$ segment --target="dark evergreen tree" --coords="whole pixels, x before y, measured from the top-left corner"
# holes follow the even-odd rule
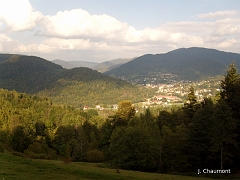
[[[238,74],[238,70],[234,62],[228,67],[227,76],[226,74],[224,80],[221,81],[221,86],[222,90],[220,94],[222,99],[224,99],[229,107],[232,109],[234,118],[236,118],[240,119],[240,105],[239,107],[240,99],[240,75]]]
[[[189,158],[188,159],[192,166],[192,170],[196,172],[198,168],[199,169],[202,169],[207,167],[210,168],[214,168],[214,162],[212,162],[212,154],[210,150],[210,144],[212,136],[212,127],[215,127],[213,123],[214,111],[215,107],[211,99],[204,99],[204,100],[201,104],[201,108],[195,113],[192,124],[191,125],[188,129],[188,148],[187,150]]]
[[[224,100],[230,109],[232,113],[232,116],[235,120],[236,118],[236,130],[235,132],[237,136],[237,140],[238,146],[236,156],[234,159],[234,166],[240,168],[240,162],[239,164],[240,158],[240,76],[238,72],[238,70],[235,63],[231,63],[227,71],[227,75],[225,75],[225,77],[221,82],[221,86],[222,90],[220,94],[221,95],[221,99]]]
[[[158,164],[159,148],[157,143],[157,139],[153,138],[155,137],[151,135],[151,130],[148,126],[139,124],[135,126],[117,127],[113,132],[111,137],[110,150],[113,160],[115,166],[121,168],[141,171],[156,170]]]
[[[92,150],[96,148],[97,148],[97,142],[99,138],[99,131],[97,127],[95,126],[97,125],[92,124],[87,121],[85,121],[82,127],[85,132],[87,138],[89,143],[91,144],[90,147],[91,145],[90,149]]]
[[[187,138],[187,133],[185,125],[181,124],[183,125],[177,126],[172,129],[167,126],[163,125],[163,126],[160,132],[161,136],[160,140],[161,144],[160,155],[161,159],[161,163],[159,168],[160,172],[164,173],[171,172],[183,172],[187,170],[189,168],[190,164],[189,164],[186,152]]]
[[[214,154],[215,159],[216,157],[216,169],[219,168],[224,169],[231,168],[234,158],[236,155],[237,142],[236,140],[237,134],[235,133],[236,131],[236,120],[232,117],[232,113],[230,108],[228,106],[224,100],[220,100],[216,106],[216,109],[214,115],[214,123],[213,123],[211,131],[212,131],[211,136],[212,134],[211,143],[211,150]]]
[[[86,159],[86,151],[87,153],[89,143],[86,132],[85,131],[82,126],[78,126],[76,130],[76,140],[73,153],[72,152],[72,157],[74,161],[85,161]]]
[[[163,110],[164,111],[160,111],[157,118],[157,125],[159,126],[160,130],[161,130],[164,125],[167,126],[171,126],[172,124],[172,119],[173,121],[172,114],[170,112]]]
[[[53,142],[53,146],[57,151],[59,154],[68,158],[70,158],[72,156],[73,150],[72,151],[73,147],[74,143],[73,143],[76,138],[76,131],[74,127],[72,126],[60,126],[57,130],[55,134],[55,136]]]
[[[111,159],[110,158],[110,152],[109,150],[111,138],[112,133],[114,129],[114,128],[111,122],[109,121],[111,120],[107,120],[100,128],[100,134],[99,145],[100,151],[101,149],[104,153],[106,161],[107,160]]]
[[[192,122],[195,112],[199,109],[200,106],[197,100],[197,98],[195,94],[195,91],[193,87],[192,88],[191,86],[189,91],[190,91],[188,95],[188,100],[186,104],[185,102],[183,109],[186,115],[186,119],[185,124],[188,124]]]

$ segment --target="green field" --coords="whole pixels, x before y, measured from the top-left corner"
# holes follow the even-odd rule
[[[12,179],[16,180],[45,180],[49,179],[54,180],[72,180],[81,179],[85,180],[94,179],[113,180],[117,179],[126,180],[142,180],[146,179],[151,180],[187,180],[200,180],[206,178],[196,177],[191,177],[175,175],[169,175],[152,173],[148,173],[132,171],[121,170],[117,173],[116,169],[104,168],[102,164],[89,163],[77,162],[67,164],[62,161],[42,160],[37,160],[24,158],[5,153],[0,153],[0,180],[8,180]]]

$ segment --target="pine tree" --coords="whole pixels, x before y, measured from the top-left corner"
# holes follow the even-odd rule
[[[240,75],[238,74],[238,70],[234,62],[229,66],[227,73],[225,76],[224,80],[221,81],[221,88],[223,89],[220,94],[222,99],[224,99],[229,107],[232,109],[234,118],[238,118],[240,122],[240,105],[239,107],[240,101]]]
[[[236,119],[236,128],[235,132],[237,136],[238,147],[237,152],[236,158],[234,158],[235,163],[234,161],[235,166],[240,167],[239,163],[240,159],[240,149],[239,145],[240,141],[240,75],[238,72],[238,70],[235,63],[231,63],[227,71],[227,75],[225,75],[225,77],[221,82],[221,86],[222,90],[220,94],[221,96],[221,100],[224,100],[230,109],[233,118]]]
[[[199,109],[200,105],[197,101],[197,97],[196,97],[194,88],[191,86],[189,91],[188,98],[188,102],[184,104],[184,105],[183,109],[186,115],[187,121],[186,123],[185,121],[186,124],[191,123],[194,116],[195,112]]]
[[[214,113],[214,117],[213,120],[214,120],[211,131],[212,131],[211,136],[212,134],[211,143],[211,150],[215,155],[216,159],[217,158],[220,166],[216,166],[215,168],[220,168],[222,169],[231,167],[236,151],[237,143],[236,138],[237,136],[235,132],[236,132],[236,122],[234,118],[232,118],[232,114],[231,110],[228,106],[224,100],[220,100],[216,106],[216,109]]]
[[[197,169],[200,169],[208,167],[211,168],[211,153],[209,147],[210,147],[211,137],[211,132],[212,132],[214,109],[215,107],[211,99],[204,99],[204,100],[201,104],[201,108],[196,112],[191,126],[189,127],[188,132],[188,144],[189,142],[188,147],[189,160],[192,166],[192,171],[197,171]]]
[[[152,135],[153,131],[152,127],[142,124],[138,124],[134,126],[126,126],[128,127],[123,126],[117,127],[113,132],[111,137],[110,150],[113,160],[115,167],[121,168],[141,171],[148,170],[156,170],[158,163],[159,148],[157,143],[157,139]],[[157,131],[158,129],[157,125],[156,127]]]

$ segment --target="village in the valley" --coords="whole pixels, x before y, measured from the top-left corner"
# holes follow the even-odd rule
[[[137,109],[155,107],[179,106],[183,106],[186,101],[187,103],[187,97],[189,92],[189,88],[192,86],[194,88],[196,96],[198,101],[202,101],[205,98],[209,98],[219,93],[220,91],[220,87],[221,77],[216,77],[218,78],[209,78],[208,80],[204,80],[196,82],[186,81],[182,81],[178,82],[174,81],[172,83],[164,84],[154,84],[154,81],[152,82],[153,84],[145,84],[143,87],[156,89],[156,92],[154,96],[150,98],[146,98],[146,101],[142,102],[134,103],[137,108]],[[94,109],[100,111],[108,109],[115,110],[119,109],[117,104],[114,104],[110,106],[112,107],[105,107],[101,105],[97,105],[94,107],[84,106],[83,110]]]

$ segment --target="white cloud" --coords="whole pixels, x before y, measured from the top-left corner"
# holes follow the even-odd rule
[[[51,38],[46,40],[41,43],[50,48],[58,49],[67,50],[77,49],[80,50],[88,49],[90,46],[90,44],[88,40],[76,39],[65,39],[55,38]]]
[[[0,20],[1,20],[6,23],[7,27],[12,31],[20,31],[33,29],[35,27],[38,20],[41,19],[42,15],[40,12],[35,12],[28,0],[0,0],[0,5],[1,3],[0,10]]]
[[[239,46],[240,43],[238,43],[240,42],[234,39],[230,39],[225,41],[224,41],[218,44],[218,47],[223,48],[227,48],[237,45]]]
[[[48,46],[44,44],[31,43],[26,45],[18,41],[14,40],[6,35],[4,34],[0,34],[0,51],[3,53],[24,53],[28,54],[35,53],[49,53],[54,51]]]
[[[59,12],[54,16],[45,16],[41,21],[41,26],[40,30],[36,33],[37,35],[64,38],[76,38],[87,39],[91,38],[92,40],[97,39],[109,39],[116,38],[117,34],[128,29],[129,28],[127,24],[119,21],[112,17],[107,15],[90,15],[87,11],[80,9],[75,9],[70,11]]]
[[[80,57],[92,60],[95,58],[103,60],[108,60],[112,58],[127,57],[132,57],[141,55],[147,53],[160,53],[165,52],[182,47],[189,47],[196,46],[225,49],[233,49],[240,53],[236,46],[240,44],[240,20],[239,13],[235,11],[229,11],[215,12],[197,15],[198,22],[171,22],[161,25],[157,28],[148,28],[137,30],[132,26],[115,18],[105,14],[101,15],[90,15],[87,11],[80,9],[76,9],[68,11],[61,11],[52,16],[45,16],[41,13],[34,10],[28,0],[0,0],[0,27],[3,23],[7,28],[0,35],[0,51],[5,52],[31,54],[38,55],[50,59],[55,59],[53,55],[58,58],[65,57],[65,59],[71,58],[73,61]],[[28,35],[27,41],[20,38],[17,40],[13,38],[20,35],[24,31],[32,30]],[[199,21],[199,19],[211,19],[210,23],[205,21]],[[15,36],[10,36],[15,33]]]
[[[214,30],[211,33],[211,35],[216,36],[239,36],[240,34],[240,18],[234,18],[236,19],[227,18],[229,19],[219,20],[215,22],[215,26]]]
[[[4,34],[0,34],[0,41],[1,43],[8,42],[12,41],[12,39],[8,37],[8,36]]]
[[[198,18],[203,19],[218,19],[227,18],[234,17],[239,14],[238,13],[237,11],[216,11],[218,12],[214,12],[203,14],[201,14],[197,15]]]

